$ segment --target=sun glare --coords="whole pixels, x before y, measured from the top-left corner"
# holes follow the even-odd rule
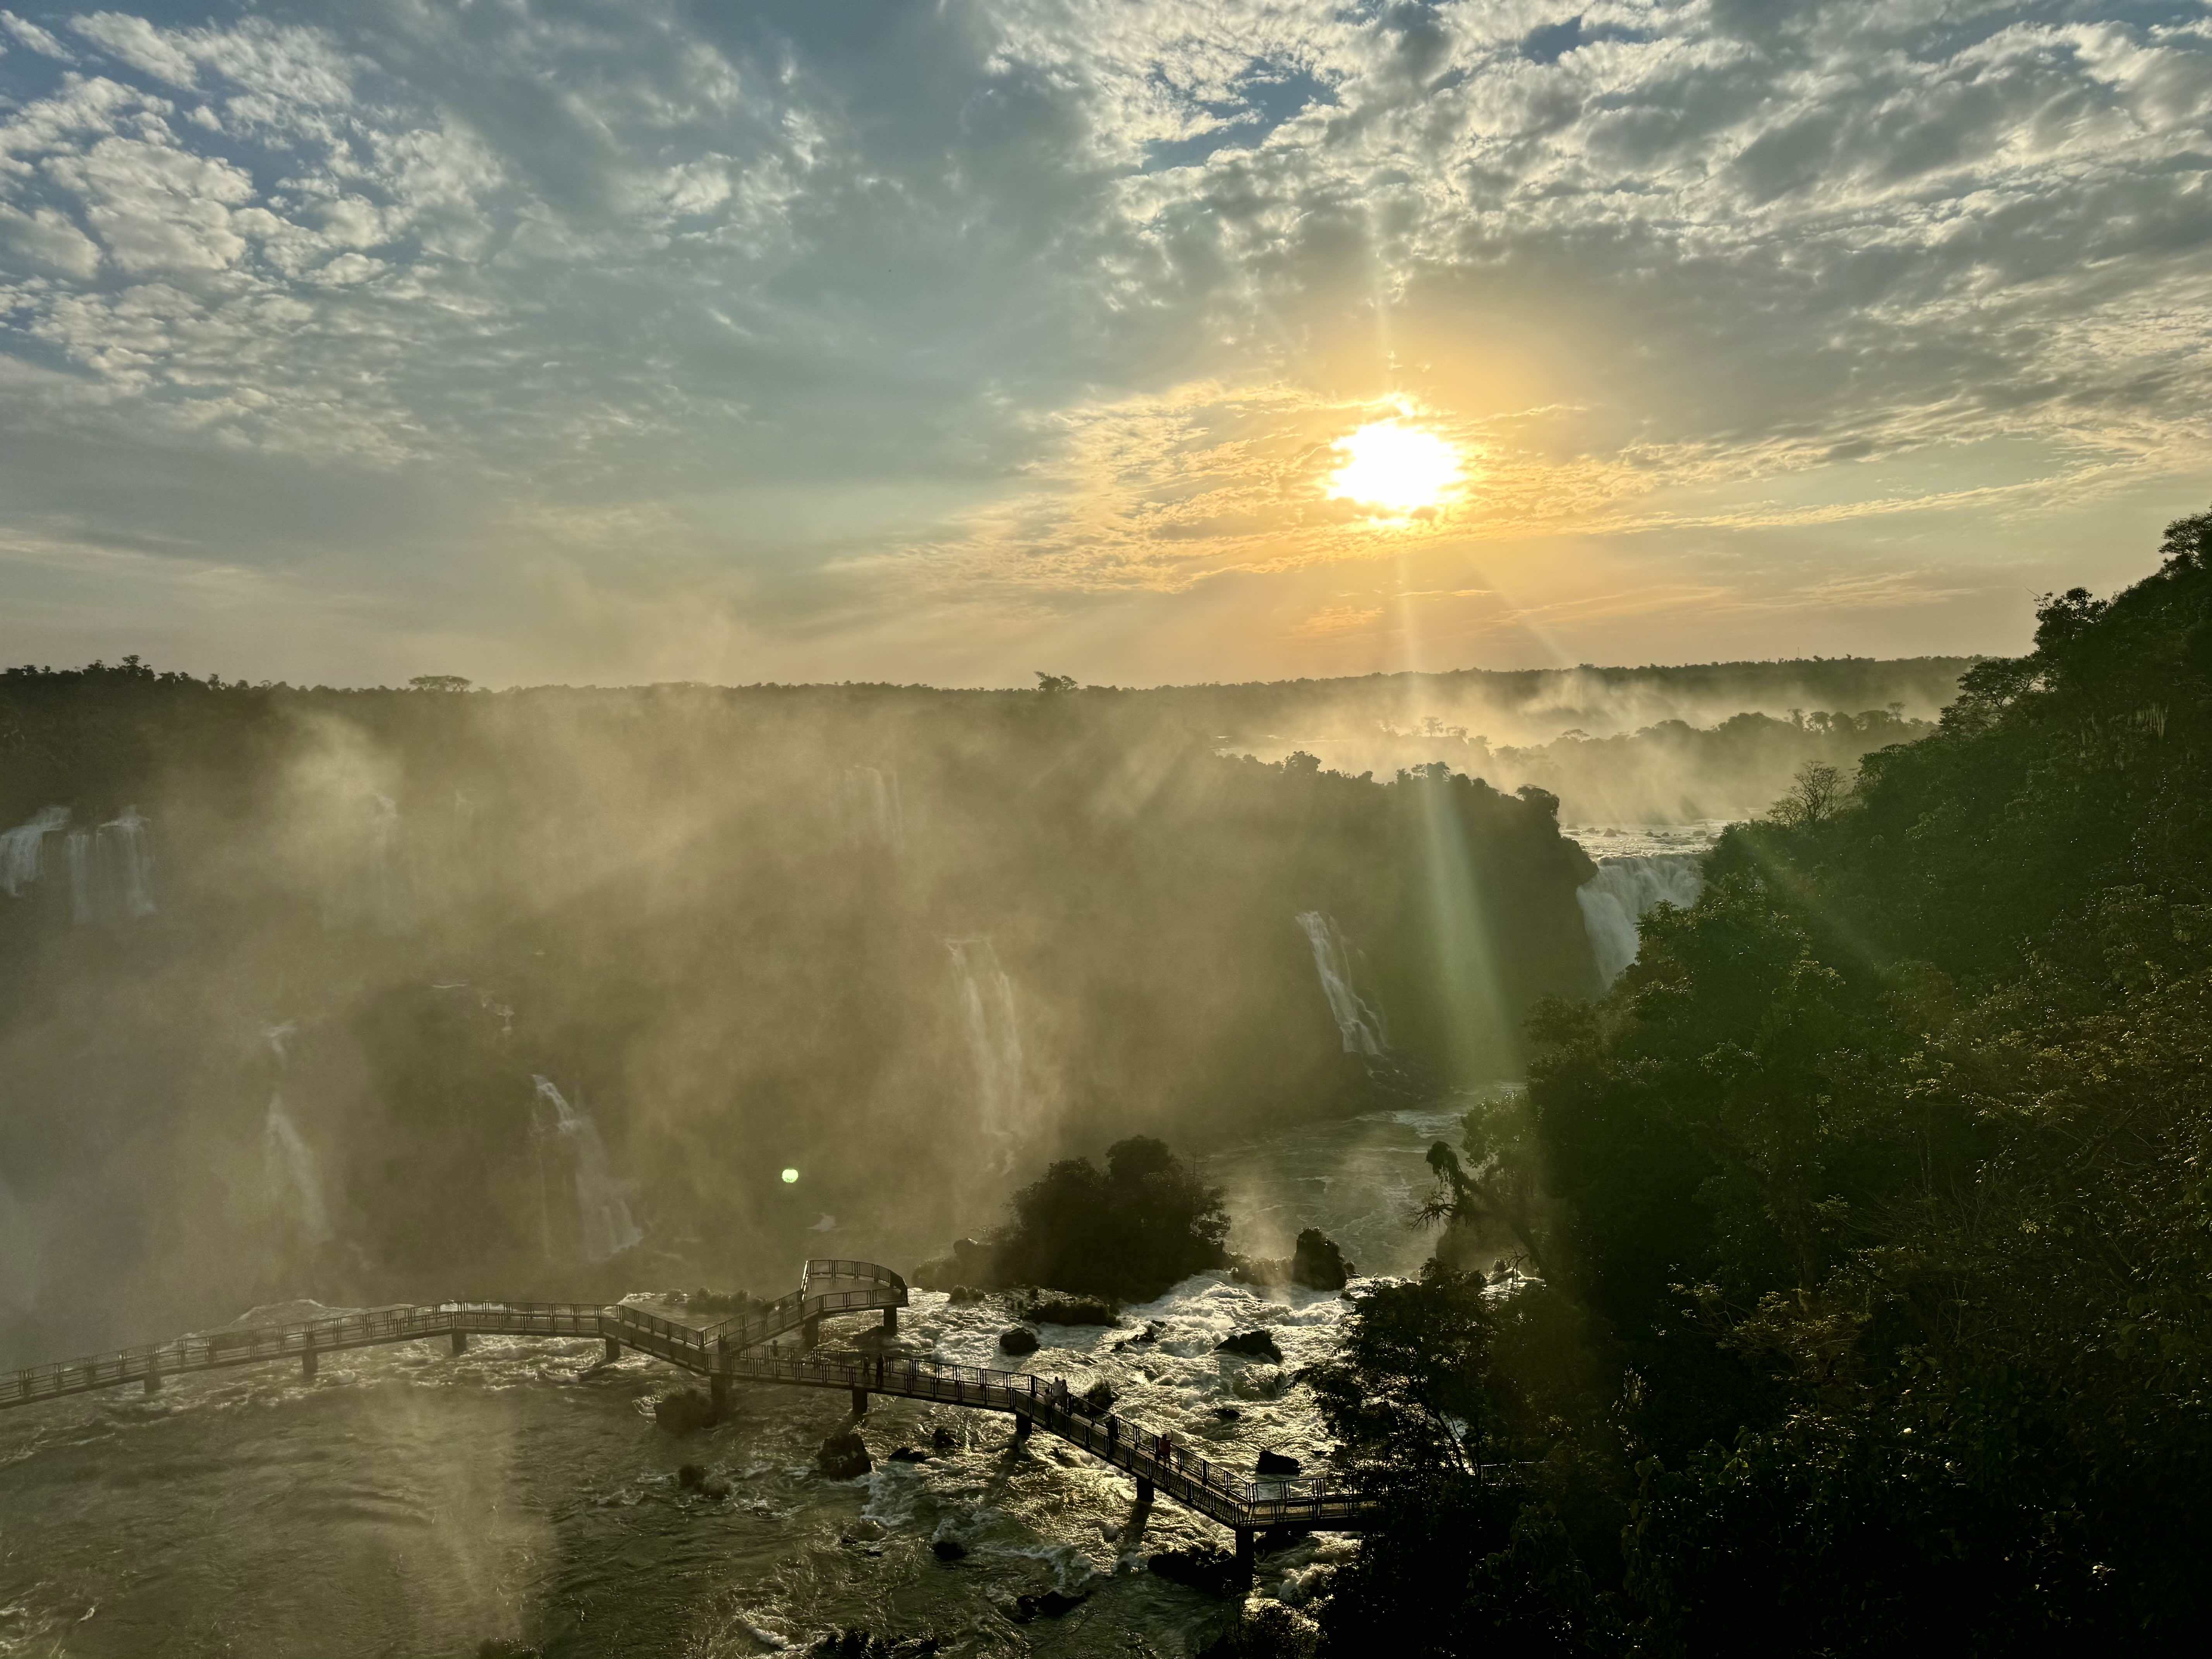
[[[1370,423],[1335,441],[1333,447],[1344,459],[1330,478],[1328,495],[1333,499],[1344,499],[1401,517],[1441,505],[1449,498],[1462,471],[1458,452],[1449,441],[1427,430],[1391,420]]]

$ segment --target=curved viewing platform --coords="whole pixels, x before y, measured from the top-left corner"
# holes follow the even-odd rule
[[[482,1302],[396,1305],[323,1319],[198,1335],[0,1374],[0,1409],[138,1382],[152,1394],[169,1377],[249,1364],[296,1361],[312,1376],[321,1355],[372,1346],[446,1338],[459,1355],[471,1334],[602,1340],[608,1362],[627,1348],[708,1378],[719,1401],[736,1382],[848,1390],[857,1413],[875,1394],[1014,1415],[1018,1438],[1038,1426],[1135,1477],[1140,1502],[1161,1494],[1238,1533],[1241,1555],[1257,1529],[1361,1530],[1376,1522],[1376,1502],[1356,1487],[1315,1480],[1261,1478],[1228,1469],[1175,1445],[1171,1438],[1111,1412],[1091,1411],[1063,1379],[884,1355],[859,1360],[814,1357],[823,1319],[877,1312],[891,1331],[909,1296],[904,1279],[878,1263],[820,1257],[805,1262],[799,1289],[761,1309],[705,1327],[688,1324],[624,1304]],[[760,1349],[797,1332],[796,1352]]]

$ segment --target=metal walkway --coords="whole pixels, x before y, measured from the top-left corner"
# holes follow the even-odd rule
[[[855,1360],[813,1357],[823,1318],[879,1311],[889,1332],[909,1299],[904,1279],[880,1265],[839,1258],[807,1261],[799,1290],[761,1309],[703,1328],[664,1318],[623,1304],[470,1303],[390,1306],[318,1321],[224,1331],[0,1374],[0,1409],[137,1382],[151,1394],[172,1376],[294,1359],[312,1376],[321,1355],[358,1347],[445,1337],[459,1355],[471,1334],[601,1339],[610,1361],[626,1347],[707,1377],[719,1405],[736,1382],[848,1390],[857,1413],[876,1393],[1014,1415],[1018,1439],[1039,1426],[1135,1477],[1140,1503],[1161,1493],[1237,1533],[1240,1559],[1249,1564],[1252,1534],[1259,1529],[1359,1530],[1376,1523],[1376,1504],[1356,1488],[1304,1479],[1263,1479],[1221,1468],[1117,1413],[1091,1412],[1062,1379],[885,1356]],[[795,1332],[797,1352],[784,1354],[777,1340]]]

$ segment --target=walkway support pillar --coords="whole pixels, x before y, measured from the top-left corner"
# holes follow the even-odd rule
[[[313,1380],[317,1376],[318,1365],[318,1354],[310,1337],[303,1348],[301,1358],[301,1372],[303,1380]]]
[[[610,1336],[604,1338],[603,1364],[616,1364],[622,1357],[622,1346],[618,1339]]]
[[[1249,1589],[1253,1583],[1255,1574],[1255,1534],[1250,1528],[1236,1529],[1234,1583],[1238,1589]]]
[[[1024,1442],[1030,1437],[1032,1426],[1031,1419],[1027,1416],[1017,1413],[1015,1417],[1014,1441],[1018,1443]]]
[[[1155,1500],[1156,1492],[1154,1482],[1149,1478],[1140,1475],[1136,1478],[1136,1501],[1140,1504],[1150,1504]]]
[[[727,1375],[717,1372],[709,1375],[709,1390],[713,1418],[719,1422],[732,1415],[732,1397],[731,1379]]]
[[[895,1335],[898,1330],[898,1310],[895,1306],[884,1310],[882,1327],[886,1335]]]
[[[855,1387],[851,1389],[852,1407],[854,1414],[857,1417],[865,1415],[868,1409],[870,1391],[864,1388]]]
[[[149,1359],[148,1369],[143,1380],[143,1393],[148,1395],[156,1395],[161,1389],[162,1381],[158,1359]]]
[[[818,1345],[820,1339],[820,1317],[818,1315],[806,1319],[802,1322],[799,1345],[801,1352],[810,1352]]]
[[[459,1358],[465,1352],[468,1346],[468,1334],[465,1330],[456,1329],[450,1334],[450,1351],[453,1357]]]

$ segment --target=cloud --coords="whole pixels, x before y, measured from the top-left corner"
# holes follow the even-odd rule
[[[188,525],[207,557],[301,570],[383,534],[373,520],[279,532],[205,482],[243,465],[357,502],[378,477],[453,515],[417,545],[505,570],[526,526],[571,521],[580,580],[659,613],[626,537],[650,536],[686,572],[744,572],[726,592],[763,629],[867,629],[926,608],[1012,619],[1130,593],[1188,596],[1235,572],[1278,582],[1344,562],[1516,556],[1564,538],[1782,538],[1922,515],[2016,513],[2094,495],[2130,501],[2212,469],[2212,257],[2203,131],[2212,114],[2212,33],[2201,5],[2148,0],[2107,16],[2051,0],[1875,0],[1856,8],[1607,0],[1346,8],[1291,1],[963,0],[887,9],[862,31],[799,0],[736,8],[573,0],[494,9],[347,0],[158,20],[110,8],[45,27],[0,12],[13,52],[0,62],[0,451],[37,434],[46,496],[110,544]],[[1464,497],[1426,520],[1377,526],[1324,494],[1331,440],[1401,407],[1459,444],[1473,463]],[[165,505],[106,485],[136,455],[179,482]]]

